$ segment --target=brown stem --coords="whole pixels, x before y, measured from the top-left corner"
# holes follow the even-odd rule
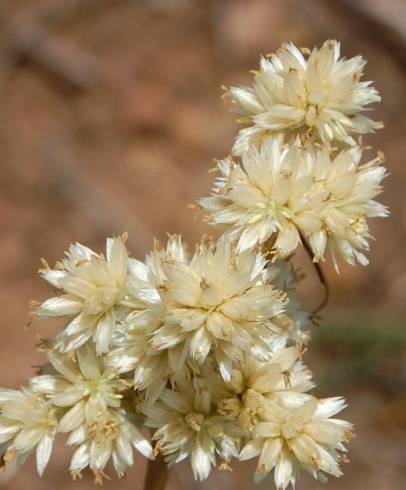
[[[312,261],[313,266],[317,274],[318,278],[320,282],[323,286],[324,292],[323,298],[322,300],[315,310],[311,311],[316,318],[318,313],[326,306],[329,300],[329,286],[321,265],[317,262],[313,262],[313,253],[305,237],[300,233],[301,240],[306,251],[308,255]]]
[[[169,471],[166,464],[161,456],[158,455],[155,460],[150,460],[148,463],[146,476],[144,486],[144,490],[164,490],[169,477]]]

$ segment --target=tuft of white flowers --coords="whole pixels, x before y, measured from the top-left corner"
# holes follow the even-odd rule
[[[18,464],[23,462],[36,447],[37,470],[41,477],[48,463],[52,450],[54,437],[57,429],[57,410],[48,401],[31,390],[23,387],[21,391],[1,389],[0,394],[0,442],[2,446],[2,459],[4,464],[17,458]]]
[[[306,48],[299,49],[292,43],[285,44],[274,54],[261,58],[259,70],[254,72],[254,87],[231,87],[228,92],[235,104],[238,121],[246,126],[240,131],[233,148],[233,154],[240,155],[254,146],[260,146],[268,138],[279,132],[289,139],[298,135],[326,144],[333,142],[349,145],[357,144],[351,135],[369,133],[382,127],[382,123],[376,123],[360,113],[370,104],[381,100],[379,93],[371,86],[371,82],[361,81],[366,62],[360,55],[350,59],[340,58],[340,43],[334,40],[327,40],[320,49],[315,48],[311,51]]]
[[[221,373],[225,380],[230,379],[233,359],[236,362],[241,361],[244,352],[250,352],[252,356],[265,360],[269,357],[275,335],[272,331],[273,319],[285,310],[285,295],[272,286],[266,279],[263,272],[266,261],[260,252],[248,251],[244,253],[236,253],[229,241],[223,241],[216,244],[199,244],[194,255],[187,261],[168,260],[162,263],[162,268],[165,278],[162,283],[158,286],[165,310],[162,320],[162,326],[155,331],[151,343],[158,351],[169,350],[180,346],[184,363],[189,357],[200,365],[204,363],[209,353],[213,352]]]
[[[40,305],[34,314],[40,318],[64,317],[71,319],[64,330],[58,334],[55,340],[55,345],[63,352],[75,350],[85,343],[91,338],[94,342],[98,354],[107,353],[109,349],[112,336],[117,323],[127,310],[122,303],[126,290],[128,263],[128,255],[123,238],[107,238],[106,257],[95,253],[90,249],[80,244],[72,244],[64,259],[55,265],[55,269],[46,268],[40,271],[43,278],[49,283],[63,293],[47,300]]]
[[[326,250],[342,255],[346,262],[353,265],[357,261],[366,266],[368,261],[362,252],[369,249],[368,241],[370,237],[367,218],[388,216],[387,208],[373,199],[382,192],[381,182],[387,171],[382,165],[383,156],[380,152],[375,159],[361,164],[362,148],[356,146],[333,154],[325,147],[310,146],[302,147],[298,139],[291,145],[284,144],[282,135],[266,141],[260,149],[252,148],[244,154],[239,162],[230,157],[219,162],[217,167],[221,175],[214,184],[212,196],[200,199],[199,204],[206,213],[211,224],[225,228],[225,236],[232,240],[237,240],[237,249],[242,252],[271,240],[269,247],[277,258],[286,258],[295,250],[304,238],[308,239],[315,263],[324,258]]]
[[[329,418],[341,411],[345,404],[341,398],[329,398],[319,400],[312,398],[298,406],[280,406],[276,404],[269,404],[253,430],[251,441],[243,448],[240,454],[240,460],[247,460],[259,456],[255,477],[255,481],[261,481],[274,468],[274,480],[276,488],[284,490],[290,483],[294,487],[297,473],[302,468],[321,481],[327,482],[326,474],[338,477],[342,475],[339,465],[341,460],[346,461],[344,442],[349,442],[353,434],[352,426],[349,422],[339,419]],[[344,456],[340,456],[340,452],[344,452]]]
[[[108,477],[106,467],[110,460],[119,478],[133,465],[133,448],[150,459],[163,457],[169,467],[188,458],[196,479],[205,480],[213,467],[229,470],[234,461],[258,458],[254,479],[259,482],[272,471],[277,490],[293,487],[301,469],[324,482],[328,475],[341,476],[340,462],[347,462],[346,447],[354,430],[349,422],[334,417],[347,405],[341,397],[318,399],[311,393],[315,386],[311,372],[302,361],[313,315],[302,308],[295,289],[299,276],[291,264],[291,256],[300,244],[305,246],[317,264],[330,251],[336,266],[340,255],[348,264],[366,264],[370,237],[368,218],[388,216],[388,209],[374,199],[383,191],[381,183],[386,174],[382,154],[362,164],[363,147],[352,136],[369,132],[380,126],[359,113],[369,104],[381,100],[376,90],[362,80],[363,58],[339,59],[340,44],[329,40],[312,52],[287,44],[269,58],[262,58],[253,88],[233,88],[229,90],[245,128],[240,131],[231,155],[216,164],[220,175],[213,184],[212,195],[197,201],[206,214],[208,223],[224,231],[218,239],[203,237],[191,254],[179,235],[170,235],[165,246],[157,241],[144,261],[131,257],[126,247],[126,236],[108,238],[105,257],[76,242],[52,269],[45,260],[39,274],[56,290],[54,296],[34,305],[33,317],[40,319],[62,318],[66,323],[54,338],[40,343],[48,361],[22,390],[0,389],[0,452],[3,465],[15,458],[21,463],[36,449],[38,474],[42,475],[50,458],[55,436],[66,433],[68,445],[74,449],[69,469],[75,479],[88,467],[99,484]],[[141,431],[142,426],[151,431],[151,439]]]
[[[155,453],[164,455],[166,462],[170,465],[189,458],[195,478],[203,480],[208,477],[212,466],[216,466],[216,455],[222,460],[222,464],[227,465],[231,458],[238,458],[239,451],[240,431],[237,425],[230,420],[218,414],[212,401],[210,392],[202,388],[197,388],[187,381],[179,381],[174,389],[165,389],[158,402],[142,409],[146,416],[146,426],[156,429],[152,438],[157,441],[155,448]]]

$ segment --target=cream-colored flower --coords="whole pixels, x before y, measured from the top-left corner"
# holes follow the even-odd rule
[[[310,396],[303,394],[314,387],[310,373],[299,360],[300,353],[294,346],[273,354],[270,362],[260,362],[247,355],[241,366],[233,369],[230,382],[221,382],[221,377],[209,369],[203,372],[207,387],[217,403],[217,412],[236,420],[241,428],[246,432],[252,429],[270,405],[276,401],[291,406],[303,403]]]
[[[342,255],[347,262],[353,265],[357,261],[364,265],[368,262],[362,251],[368,250],[369,232],[367,218],[388,216],[387,208],[373,199],[383,191],[380,184],[387,172],[382,165],[382,155],[361,165],[362,148],[356,147],[342,151],[332,158],[327,148],[319,149],[313,145],[303,149],[298,141],[293,145],[285,145],[281,136],[264,143],[260,150],[253,149],[243,154],[241,164],[227,158],[217,165],[221,174],[216,183],[211,197],[200,199],[199,204],[207,213],[211,224],[225,226],[225,238],[238,240],[238,250],[243,251],[269,240],[275,257],[285,258],[291,254],[301,242],[301,235],[308,239],[316,261],[322,259],[327,248]]]
[[[232,361],[242,359],[243,352],[249,352],[262,360],[270,356],[270,345],[274,337],[272,333],[273,319],[284,311],[286,301],[283,293],[264,280],[263,270],[266,262],[261,253],[249,251],[237,254],[230,243],[222,241],[215,244],[200,244],[190,261],[168,260],[162,261],[161,266],[164,275],[161,283],[157,284],[165,309],[163,324],[153,335],[152,346],[159,351],[170,350],[182,346],[180,354],[176,356],[183,363],[189,356],[201,365],[209,354],[213,350],[222,375],[226,379],[230,378]]]
[[[68,445],[79,445],[73,456],[70,469],[74,477],[78,476],[87,465],[93,471],[98,482],[105,476],[103,470],[110,457],[119,476],[123,476],[126,467],[133,464],[132,446],[149,458],[153,455],[150,443],[138,430],[130,419],[132,411],[128,412],[123,409],[123,392],[132,387],[129,381],[118,377],[117,373],[102,359],[97,357],[93,346],[88,343],[76,351],[73,359],[57,352],[49,352],[48,357],[52,367],[57,372],[53,373],[51,369],[46,369],[51,373],[34,377],[31,381],[31,389],[43,397],[47,397],[53,405],[62,410],[58,426],[58,432],[69,433]]]
[[[261,59],[259,71],[255,72],[255,79],[253,87],[231,87],[229,92],[235,104],[239,122],[247,126],[240,131],[233,149],[234,154],[240,155],[252,146],[260,146],[263,141],[277,132],[283,132],[288,139],[299,134],[327,143],[334,141],[352,145],[356,144],[351,134],[369,133],[383,126],[360,114],[369,104],[380,101],[380,96],[370,82],[361,81],[366,62],[360,55],[350,59],[340,58],[340,43],[331,40],[325,42],[320,49],[314,48],[307,58],[294,44],[285,44],[274,54]]]
[[[49,461],[57,428],[56,410],[48,401],[30,390],[24,388],[20,391],[1,389],[0,394],[0,439],[2,459],[6,463],[16,458],[19,463],[23,462],[36,447],[36,455],[37,471],[41,477]]]
[[[62,351],[73,351],[91,339],[95,342],[97,354],[108,352],[112,336],[118,323],[128,311],[122,303],[126,293],[128,264],[128,254],[122,237],[107,238],[106,258],[79,244],[72,245],[66,254],[66,258],[53,269],[47,268],[40,271],[43,278],[53,286],[63,293],[47,300],[40,305],[35,313],[37,317],[42,318],[63,317],[72,319],[66,327],[55,339],[55,345]]]
[[[330,418],[343,409],[346,403],[340,398],[327,398],[319,401],[312,399],[307,401],[299,407],[289,407],[273,404],[269,409],[261,422],[257,424],[253,430],[253,439],[241,450],[240,459],[245,460],[259,456],[255,479],[260,482],[273,468],[275,484],[278,490],[283,490],[290,484],[294,487],[297,474],[301,468],[305,469],[317,479],[326,481],[326,473],[338,477],[342,475],[339,465],[340,461],[339,451],[347,451],[343,442],[348,442],[352,434],[352,425],[348,422],[338,419]]]
[[[149,402],[153,402],[158,398],[165,387],[170,373],[170,369],[166,352],[157,352],[151,348],[151,334],[148,328],[137,326],[132,326],[116,340],[112,349],[108,356],[108,364],[121,373],[128,373],[132,378],[134,388],[140,391],[147,390],[146,396]]]
[[[43,396],[47,396],[53,405],[69,409],[61,419],[59,425],[59,431],[68,432],[83,423],[90,425],[94,422],[100,412],[108,407],[115,408],[121,407],[122,392],[131,387],[129,381],[119,377],[117,373],[101,359],[97,357],[93,346],[87,343],[75,352],[74,357],[52,351],[48,352],[48,358],[51,364],[50,368],[45,367],[46,374],[36,376],[30,380],[30,389]]]
[[[155,402],[159,397],[169,381],[173,381],[178,376],[187,377],[189,370],[186,360],[188,353],[182,345],[174,347],[168,350],[159,350],[151,344],[155,329],[145,328],[131,324],[126,332],[115,341],[113,350],[108,354],[108,364],[122,373],[128,373],[132,378],[132,382],[135,389],[140,392],[145,390],[145,402],[150,403]]]
[[[228,420],[215,414],[214,407],[212,403],[210,393],[205,390],[196,390],[192,384],[186,381],[180,381],[176,386],[176,390],[165,389],[160,400],[152,405],[145,406],[143,411],[147,417],[146,426],[156,429],[152,438],[157,441],[154,451],[163,455],[169,466],[188,458],[196,479],[203,480],[208,477],[212,466],[216,466],[216,455],[227,465],[231,457],[238,457],[238,448],[240,436],[239,430]]]
[[[163,268],[165,264],[171,261],[184,262],[188,260],[184,246],[179,236],[170,235],[165,248],[156,240],[153,251],[147,256],[145,264],[134,259],[130,259],[129,266],[129,276],[127,297],[123,303],[129,308],[130,313],[120,326],[118,334],[113,343],[113,348],[108,355],[108,364],[121,373],[133,372],[133,379],[134,387],[140,391],[145,390],[146,401],[151,404],[159,397],[169,380],[173,380],[177,374],[185,376],[187,369],[185,358],[188,353],[181,345],[165,351],[158,350],[152,345],[151,340],[154,334],[162,324],[165,312],[165,306],[160,294],[160,285],[165,284],[167,280]]]
[[[106,465],[110,458],[119,477],[123,477],[127,468],[133,465],[133,447],[148,458],[153,458],[152,449],[150,443],[138,430],[131,419],[131,414],[124,409],[104,409],[91,426],[80,426],[70,435],[69,444],[79,446],[73,454],[70,466],[70,471],[74,478],[79,477],[81,473],[87,466],[91,469],[95,476],[96,483],[102,483],[103,478],[108,478],[104,471]]]

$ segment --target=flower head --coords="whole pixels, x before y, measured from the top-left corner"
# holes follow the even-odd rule
[[[221,241],[216,244],[204,243],[197,246],[195,254],[189,261],[172,259],[162,261],[161,266],[163,274],[157,285],[165,308],[162,326],[153,333],[152,345],[157,351],[170,350],[181,345],[179,360],[184,363],[189,356],[201,365],[211,351],[215,354],[222,376],[226,379],[230,377],[232,360],[242,359],[243,352],[247,352],[262,359],[268,358],[271,351],[273,318],[284,311],[286,299],[283,293],[264,280],[263,269],[266,263],[264,257],[258,252],[247,251],[237,254],[229,242]]]
[[[126,467],[133,464],[132,446],[147,457],[152,457],[151,445],[135,426],[131,418],[131,410],[128,414],[123,407],[123,393],[131,387],[128,380],[120,377],[105,361],[97,357],[93,346],[87,344],[76,351],[73,359],[57,352],[49,352],[48,355],[52,368],[46,368],[49,373],[31,379],[31,389],[39,396],[48,398],[50,403],[60,408],[60,419],[58,425],[58,432],[69,433],[68,445],[78,446],[72,458],[70,469],[73,476],[79,476],[81,471],[87,466],[93,471],[97,482],[101,482],[105,476],[104,469],[110,457],[119,477],[123,476]]]
[[[329,40],[319,49],[301,51],[292,44],[285,44],[274,54],[261,60],[259,71],[255,72],[255,81],[253,87],[231,87],[229,92],[236,106],[236,111],[239,116],[238,121],[247,126],[239,132],[233,150],[234,154],[240,155],[250,147],[259,146],[268,137],[280,131],[289,136],[303,135],[324,143],[335,141],[351,145],[356,144],[351,134],[372,132],[381,125],[360,114],[370,104],[381,100],[376,88],[371,87],[371,82],[361,81],[366,62],[360,55],[350,59],[340,58],[340,45],[337,41]],[[304,53],[308,53],[307,59]]]
[[[23,388],[21,391],[0,389],[0,439],[2,459],[5,463],[15,458],[23,460],[36,448],[36,455],[37,471],[41,477],[49,461],[51,454],[57,427],[56,409],[45,399],[28,389]]]
[[[122,374],[132,372],[134,388],[140,391],[145,390],[145,398],[148,403],[152,403],[160,396],[168,381],[172,381],[179,374],[185,376],[188,368],[184,361],[188,352],[180,345],[167,350],[158,350],[153,346],[151,341],[158,328],[162,326],[165,313],[165,304],[161,295],[162,285],[166,284],[167,279],[164,270],[164,265],[171,261],[184,262],[188,260],[184,245],[179,236],[170,235],[166,247],[155,241],[154,249],[147,257],[145,263],[133,259],[129,259],[129,269],[128,292],[124,303],[131,311],[122,323],[114,340],[112,349],[108,355],[108,364]]]
[[[166,351],[157,352],[151,345],[151,340],[152,336],[150,330],[139,325],[128,323],[128,329],[121,336],[117,338],[111,351],[108,355],[107,362],[120,373],[129,373],[132,379],[132,383],[135,389],[139,391],[146,390],[145,395],[148,402],[153,402],[158,398],[165,387],[172,374],[174,374],[176,367],[170,364],[170,358]]]
[[[64,416],[60,422],[59,427],[62,432],[67,432],[75,428],[86,420],[86,424],[92,424],[100,411],[110,407],[117,408],[121,406],[122,392],[128,389],[131,385],[127,380],[118,377],[117,373],[101,359],[97,357],[93,346],[87,344],[76,351],[73,357],[53,351],[48,352],[48,358],[51,365],[43,369],[48,373],[31,378],[30,388],[40,395],[46,395],[55,406],[66,407],[70,409]]]
[[[110,458],[119,477],[123,477],[127,468],[133,465],[133,447],[139,451],[148,458],[152,458],[152,449],[150,443],[136,428],[128,413],[122,409],[109,409],[102,411],[91,426],[82,426],[72,433],[69,440],[69,444],[79,446],[73,454],[70,466],[70,471],[74,478],[80,477],[81,471],[89,466],[94,474],[96,483],[102,483],[103,479],[109,477],[103,472]]]
[[[274,354],[269,362],[261,362],[251,357],[247,356],[241,366],[233,368],[230,381],[226,382],[210,369],[202,371],[205,382],[217,405],[217,412],[234,420],[245,433],[249,432],[261,418],[263,414],[269,407],[271,403],[279,402],[292,405],[303,403],[310,396],[303,394],[314,387],[309,372],[299,360],[300,352],[294,347],[290,347]]]
[[[352,434],[352,425],[348,422],[331,417],[343,409],[345,405],[341,398],[330,398],[317,401],[314,397],[298,407],[288,407],[276,404],[270,406],[262,421],[253,428],[253,439],[241,450],[240,459],[244,460],[259,456],[255,479],[262,480],[273,468],[275,484],[278,490],[284,490],[290,483],[294,486],[297,472],[301,467],[318,479],[325,481],[325,473],[338,477],[342,475],[339,465],[340,460],[339,451],[346,451],[343,442],[348,442]]]
[[[240,164],[229,158],[220,162],[218,168],[221,174],[214,186],[212,196],[199,201],[200,206],[207,212],[211,224],[224,226],[227,239],[238,239],[238,251],[243,251],[269,240],[275,257],[285,258],[293,252],[304,237],[308,239],[316,262],[323,258],[327,247],[341,254],[348,263],[353,264],[357,261],[365,265],[368,261],[362,252],[368,249],[369,232],[367,218],[388,216],[387,208],[373,199],[383,191],[380,184],[387,171],[382,165],[382,155],[367,163],[361,165],[362,148],[355,147],[332,156],[327,149],[314,147],[302,148],[297,140],[294,145],[284,145],[282,137],[276,137],[264,144],[260,150],[254,148],[243,154]]]
[[[163,454],[169,466],[189,458],[195,478],[203,480],[208,477],[212,466],[216,466],[216,456],[218,456],[227,464],[231,457],[237,457],[240,434],[238,428],[228,420],[215,414],[209,391],[196,389],[192,384],[186,381],[180,381],[174,390],[165,389],[160,400],[154,404],[145,407],[144,412],[147,417],[146,425],[155,429],[153,437],[157,442],[155,452]]]
[[[98,355],[108,351],[112,336],[118,322],[128,310],[122,304],[126,293],[128,262],[128,254],[122,237],[107,238],[106,257],[98,254],[80,244],[71,245],[65,259],[54,269],[47,268],[40,271],[43,278],[53,286],[63,293],[47,300],[40,305],[36,312],[36,316],[40,318],[60,317],[71,318],[70,324],[56,337],[56,346],[62,351],[68,351],[75,350],[90,339],[94,341]]]

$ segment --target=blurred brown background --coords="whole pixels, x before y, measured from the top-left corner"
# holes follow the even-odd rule
[[[307,362],[315,372],[319,396],[343,394],[351,403],[344,416],[356,423],[358,436],[353,443],[343,479],[330,481],[329,489],[401,490],[405,488],[406,396],[406,337],[404,317],[406,308],[405,203],[406,163],[405,113],[406,45],[406,6],[404,0],[138,0],[0,0],[0,225],[0,296],[2,319],[0,334],[0,385],[8,387],[20,387],[43,359],[35,350],[36,335],[46,336],[56,331],[55,325],[36,322],[25,330],[30,299],[43,299],[51,293],[36,274],[41,256],[55,262],[72,241],[80,241],[101,251],[106,235],[128,231],[131,252],[141,257],[150,249],[153,236],[164,239],[166,231],[182,233],[191,243],[208,230],[185,205],[208,193],[213,176],[207,173],[213,160],[229,153],[237,127],[227,105],[220,100],[222,85],[249,83],[260,54],[272,53],[284,40],[310,47],[328,38],[341,39],[343,54],[348,57],[361,53],[369,60],[365,74],[384,96],[374,118],[385,122],[386,128],[365,140],[385,152],[390,173],[382,200],[391,207],[392,218],[371,223],[376,240],[369,255],[370,267],[343,267],[340,277],[327,266],[332,298],[320,328],[314,330]],[[33,457],[19,473],[8,472],[0,478],[1,487],[8,490],[92,489],[91,476],[73,484],[67,470],[69,453],[61,442],[43,479],[35,475]],[[172,475],[168,489],[251,489],[252,464],[235,465],[234,473],[214,472],[205,486],[193,482],[190,469],[181,464]],[[322,291],[306,258],[299,255],[297,260],[310,274],[303,291],[303,302],[310,308],[316,304]],[[146,464],[140,460],[124,482],[107,482],[106,488],[141,489]],[[321,485],[304,475],[297,487],[301,489],[316,489]],[[274,488],[269,480],[256,488]]]

